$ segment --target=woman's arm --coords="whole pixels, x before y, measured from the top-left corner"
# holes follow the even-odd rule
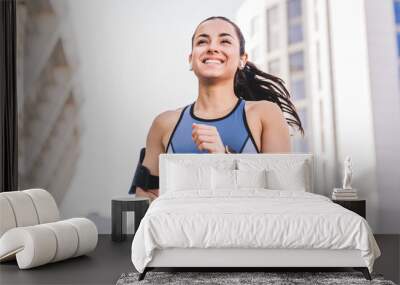
[[[162,122],[162,114],[159,114],[153,121],[147,136],[146,143],[146,150],[144,159],[142,165],[147,167],[152,175],[159,175],[159,154],[164,153],[164,148],[162,143],[162,139],[164,128]],[[151,201],[158,197],[159,193],[159,189],[149,189],[146,191],[139,187],[136,187],[136,195],[141,196],[150,197]]]
[[[267,101],[261,101],[259,107],[262,126],[261,145],[261,153],[291,153],[291,145],[290,141],[289,128],[285,118],[284,119],[283,113],[277,104]]]

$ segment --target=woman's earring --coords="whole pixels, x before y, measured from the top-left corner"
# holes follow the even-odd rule
[[[189,70],[193,70],[192,65],[190,62],[189,66]]]
[[[239,69],[242,70],[244,67],[243,61],[241,59],[240,61],[240,65]]]

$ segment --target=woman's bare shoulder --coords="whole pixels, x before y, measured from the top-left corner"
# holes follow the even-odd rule
[[[262,120],[270,120],[274,118],[280,118],[284,115],[283,114],[280,108],[276,103],[270,101],[264,100],[260,100],[262,101],[246,101],[247,110],[251,113],[255,115]]]
[[[159,134],[160,134],[162,143],[164,147],[164,149],[166,149],[168,142],[170,136],[174,128],[177,123],[182,112],[184,107],[183,107],[172,110],[168,110],[161,113],[157,115],[154,121],[157,126]]]
[[[156,121],[159,126],[169,129],[170,126],[175,124],[178,120],[180,115],[183,108],[183,107],[173,110],[170,110],[164,111],[156,116],[154,120]]]
[[[248,105],[249,107],[258,108],[256,109],[265,108],[272,108],[279,107],[276,103],[269,101],[265,100],[261,100],[259,101],[246,101],[246,105]]]

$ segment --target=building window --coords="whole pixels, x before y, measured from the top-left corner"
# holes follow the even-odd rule
[[[287,11],[289,20],[294,19],[301,17],[302,13],[301,0],[288,0],[287,3]]]
[[[290,82],[290,89],[293,100],[301,100],[305,99],[306,95],[305,85],[304,70],[304,55],[303,51],[298,51],[289,54],[289,60]]]
[[[289,69],[291,73],[304,71],[304,55],[303,51],[296,51],[298,52],[294,52],[289,55]]]
[[[303,40],[303,31],[301,22],[296,24],[289,24],[288,36],[288,40],[289,44],[293,44],[295,43],[302,42]]]
[[[301,136],[299,132],[296,132],[296,133],[293,139],[293,152],[300,152],[302,153],[309,152],[309,146],[307,136],[307,110],[306,108],[302,108],[297,110],[301,123],[305,133],[304,137]]]
[[[400,33],[397,33],[397,42],[398,56],[400,56]]]
[[[293,152],[298,153],[305,153],[309,152],[309,148],[308,143],[306,137],[303,137],[299,136],[294,138],[293,147]]]
[[[306,131],[306,130],[308,126],[307,117],[307,111],[306,107],[304,107],[302,108],[297,111],[301,122],[304,130]]]
[[[304,78],[300,78],[298,79],[291,79],[290,84],[291,94],[291,98],[292,96],[293,100],[301,100],[305,99],[305,83]]]
[[[287,3],[287,7],[288,29],[288,43],[291,44],[297,43],[303,41],[303,34],[302,15],[301,0],[288,0]]]
[[[395,20],[397,24],[400,24],[400,1],[398,0],[394,0],[394,6],[395,16]]]
[[[279,29],[280,27],[278,11],[278,6],[274,6],[272,7],[267,9],[267,16],[266,14],[267,22],[266,20],[267,28],[267,48],[268,52],[270,52],[279,48],[280,33]]]

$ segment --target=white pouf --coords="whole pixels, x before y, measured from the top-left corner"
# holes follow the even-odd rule
[[[58,208],[51,194],[45,190],[41,189],[28,189],[30,190],[7,192],[0,193],[0,262],[16,259],[20,269],[26,269],[86,254],[96,248],[98,240],[98,232],[95,224],[90,220],[86,218],[74,218],[60,221],[60,217]]]

